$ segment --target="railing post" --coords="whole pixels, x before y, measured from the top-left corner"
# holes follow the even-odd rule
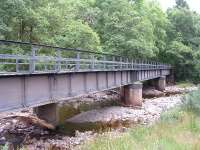
[[[123,61],[121,56],[120,58],[120,69],[124,68],[123,67]]]
[[[155,68],[158,69],[160,69],[158,67],[158,63],[156,61],[155,64]]]
[[[157,69],[157,64],[158,63],[154,62],[154,69]]]
[[[94,55],[91,55],[91,69],[94,70],[95,64],[95,62]]]
[[[35,57],[36,51],[38,48],[32,45],[31,46],[31,57],[29,61],[30,61],[29,64],[29,73],[34,73],[35,71],[35,61],[36,61]]]
[[[149,69],[149,61],[147,59],[146,62],[145,66],[147,66],[144,68]]]
[[[16,71],[18,74],[19,70],[19,60],[17,55],[16,60]]]
[[[80,52],[77,52],[76,58],[76,62],[75,71],[79,71],[80,67]]]
[[[103,65],[104,65],[103,68],[106,69],[106,56],[104,56],[103,59],[104,60]]]
[[[47,67],[47,64],[45,64],[45,69],[46,73],[48,71]]]
[[[113,71],[115,68],[115,58],[114,55],[112,61],[113,61],[112,65],[113,63]]]
[[[142,59],[138,62],[140,62],[140,69],[144,68],[143,67],[142,63]]]
[[[60,49],[56,49],[56,72],[59,72],[61,69],[61,50]]]
[[[65,61],[65,69],[68,69],[68,64],[66,60]]]
[[[134,63],[132,58],[131,67],[132,65],[132,71],[134,68]]]
[[[135,59],[134,62],[134,69],[138,70],[137,69],[137,59]]]
[[[138,69],[141,69],[141,61],[142,60],[138,59]]]
[[[127,57],[126,62],[126,68],[129,69],[129,61]]]

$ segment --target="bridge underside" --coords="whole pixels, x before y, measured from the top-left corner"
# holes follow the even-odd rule
[[[28,75],[15,75],[0,77],[0,111],[6,111],[28,107],[35,107],[51,103],[55,103],[69,99],[78,96],[95,92],[102,91],[122,86],[129,85],[137,81],[141,81],[153,79],[158,78],[162,76],[166,76],[170,74],[170,69],[153,69],[151,70],[136,70],[110,71],[85,72],[67,73],[46,74]]]

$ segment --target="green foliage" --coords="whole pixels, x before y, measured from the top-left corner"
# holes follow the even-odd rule
[[[149,58],[156,57],[159,51],[159,48],[163,48],[163,43],[162,41],[165,37],[164,25],[166,20],[166,18],[164,14],[158,6],[158,5],[152,2],[145,3],[142,1],[138,1],[134,4],[130,4],[128,1],[120,0],[115,1],[109,0],[101,0],[96,2],[96,6],[101,10],[102,10],[98,18],[97,24],[95,28],[100,36],[103,45],[103,49],[120,54],[126,56],[132,57]]]
[[[186,1],[184,0],[176,0],[176,6],[168,10],[167,13],[163,12],[158,2],[151,0],[88,0],[60,0],[56,1],[52,0],[33,0],[0,0],[1,5],[0,6],[0,39],[2,39],[40,43],[74,48],[87,49],[95,51],[103,51],[122,55],[127,57],[149,59],[170,63],[175,67],[176,73],[176,78],[179,80],[191,80],[196,82],[200,82],[200,15],[190,10]],[[17,53],[25,53],[21,51],[17,51]]]
[[[196,86],[191,82],[187,81],[182,81],[180,82],[176,82],[176,86],[180,88],[184,88]]]
[[[185,0],[176,0],[176,7],[179,8],[187,8],[188,10],[189,6]]]
[[[189,111],[191,111],[195,112],[199,114],[200,112],[200,98],[199,100],[200,96],[200,89],[197,89],[199,90],[190,93],[185,96],[183,101],[184,103],[185,108]]]
[[[121,133],[117,136],[113,137],[113,135],[106,135],[100,136],[91,141],[90,141],[82,146],[81,149],[94,150],[125,150],[123,149],[130,150],[134,149],[149,150],[161,150],[159,149],[168,150],[187,150],[189,149],[194,150],[200,148],[199,135],[200,131],[199,116],[192,112],[184,110],[178,108],[163,114],[160,121],[153,125],[148,127],[144,126],[133,127],[133,128],[124,133]]]
[[[54,38],[56,38],[56,43],[60,46],[64,47],[77,48],[87,49],[92,50],[96,50],[96,51],[100,49],[100,41],[98,35],[86,24],[81,23],[83,22],[77,21],[70,21],[70,22],[66,24],[63,28],[62,30],[61,28],[62,33]]]
[[[184,6],[182,6],[184,2],[180,2],[179,7],[176,7],[172,9],[168,10],[168,18],[170,23],[169,24],[167,28],[167,45],[166,49],[162,54],[160,58],[165,59],[166,62],[170,62],[175,68],[176,72],[176,77],[180,80],[186,80],[188,79],[193,81],[198,82],[200,81],[198,67],[199,69],[199,61],[198,57],[200,42],[199,43],[200,35],[200,28],[199,24],[200,20],[200,15],[192,11],[188,8]]]

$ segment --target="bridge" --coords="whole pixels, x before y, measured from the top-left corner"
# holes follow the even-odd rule
[[[87,94],[111,89],[121,87],[122,91],[122,95],[124,98],[124,103],[127,105],[138,106],[142,106],[142,84],[140,81],[152,80],[159,90],[164,90],[166,77],[170,76],[171,70],[171,66],[169,65],[147,60],[133,60],[126,58],[117,55],[78,49],[63,48],[59,47],[46,45],[12,41],[0,40],[0,112],[9,111],[23,108],[32,107],[34,108],[38,116],[54,124],[58,123],[57,109],[58,109],[56,104],[62,101],[66,101],[75,97]]]

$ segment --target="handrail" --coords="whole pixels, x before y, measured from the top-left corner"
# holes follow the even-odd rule
[[[164,64],[158,62],[143,60],[137,60],[139,59],[132,60],[118,55],[105,53],[95,52],[87,50],[76,49],[70,48],[66,48],[55,46],[25,42],[21,42],[8,40],[0,40],[0,45],[4,44],[8,46],[10,45],[31,45],[30,49],[31,53],[29,54],[0,54],[0,72],[2,73],[13,72],[14,70],[18,73],[24,71],[24,70],[30,74],[37,72],[42,70],[43,72],[51,70],[54,70],[54,72],[59,72],[64,70],[69,71],[74,70],[74,72],[78,71],[87,70],[92,70],[90,71],[99,70],[107,71],[110,70],[120,70],[118,69],[125,70],[123,69],[131,70],[148,69],[146,70],[155,69],[167,69],[172,67],[170,65]],[[44,56],[37,53],[37,50],[42,47],[43,48],[55,49],[55,56]],[[61,51],[65,52],[70,51],[76,54],[73,57],[67,54],[66,55],[62,55]],[[82,54],[84,54],[86,53],[89,58],[82,58]],[[110,59],[106,56],[113,56]],[[120,59],[115,58],[121,58]]]

